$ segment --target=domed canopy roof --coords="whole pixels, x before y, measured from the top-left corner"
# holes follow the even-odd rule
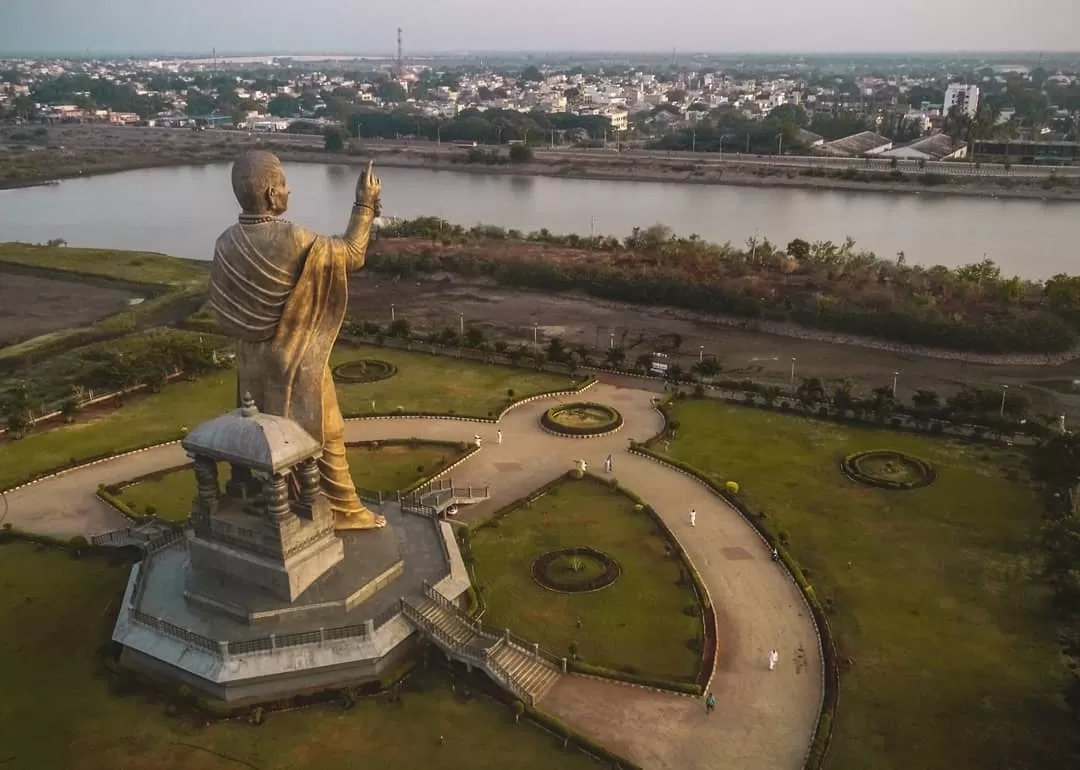
[[[295,422],[287,418],[260,413],[249,394],[245,394],[241,407],[198,426],[183,439],[182,446],[188,453],[206,456],[274,474],[289,470],[299,462],[321,454],[321,445]]]

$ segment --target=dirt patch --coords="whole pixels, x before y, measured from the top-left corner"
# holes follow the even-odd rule
[[[0,346],[8,345],[38,335],[67,328],[87,325],[103,317],[123,310],[131,299],[142,296],[135,292],[116,287],[97,286],[82,282],[62,280],[12,272],[0,271]]]
[[[967,383],[992,388],[1007,384],[1031,400],[1033,412],[1080,418],[1080,393],[1061,393],[1042,386],[1044,381],[1080,379],[1080,360],[1056,365],[995,365],[930,357],[729,327],[706,315],[664,307],[648,307],[609,302],[583,296],[546,294],[468,282],[440,274],[418,280],[398,280],[371,272],[361,272],[350,283],[350,314],[353,318],[389,324],[392,304],[397,318],[407,318],[414,327],[425,330],[459,326],[461,313],[466,323],[483,328],[488,338],[533,345],[534,327],[539,346],[546,346],[548,338],[559,335],[568,346],[582,344],[603,350],[613,344],[625,348],[630,363],[641,353],[666,352],[686,368],[702,357],[716,357],[723,369],[723,376],[738,379],[747,377],[786,388],[791,384],[792,357],[796,359],[795,378],[820,377],[830,385],[847,378],[864,390],[891,384],[896,371],[898,396],[906,401],[919,388],[936,390],[945,397]]]

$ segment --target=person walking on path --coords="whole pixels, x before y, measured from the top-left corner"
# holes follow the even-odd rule
[[[604,461],[604,469],[606,473],[611,473],[613,470],[613,460],[612,455],[609,454]]]
[[[501,429],[497,430],[497,444],[500,445],[502,444],[502,440],[503,436]]]
[[[482,440],[480,435],[478,434],[474,434],[474,443],[477,448],[481,447]]]
[[[692,527],[696,527],[696,509],[690,509],[689,517],[690,523]]]
[[[705,700],[706,712],[710,713],[714,711],[716,705],[716,701],[715,697],[711,691],[707,695]]]
[[[769,664],[769,670],[774,671],[779,659],[779,655],[777,650],[773,649],[770,653],[768,658]]]

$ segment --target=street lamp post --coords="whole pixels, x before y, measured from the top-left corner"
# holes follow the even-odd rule
[[[897,390],[897,383],[898,379],[899,371],[894,371],[892,386],[892,396],[895,401]]]
[[[464,336],[464,317],[463,312],[459,314],[459,331],[462,336]]]
[[[794,386],[796,366],[797,358],[793,356],[791,359],[791,363],[790,386],[793,391],[794,390]]]
[[[392,322],[396,321],[395,308],[394,304],[392,302],[391,307],[391,320]]]
[[[1002,386],[1002,395],[999,413],[999,417],[1003,419],[1007,392],[1009,386],[1006,384]]]
[[[538,341],[538,323],[534,322],[534,355],[537,351]]]
[[[609,338],[609,350],[614,348],[614,342],[615,332],[613,329],[610,333]]]
[[[703,357],[704,345],[700,345],[699,348],[699,363],[703,363]]]

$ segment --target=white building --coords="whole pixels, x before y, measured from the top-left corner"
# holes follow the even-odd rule
[[[959,111],[971,118],[975,117],[978,107],[980,90],[978,86],[954,83],[949,85],[945,92],[943,107],[943,114],[948,115],[952,107],[958,107]]]

